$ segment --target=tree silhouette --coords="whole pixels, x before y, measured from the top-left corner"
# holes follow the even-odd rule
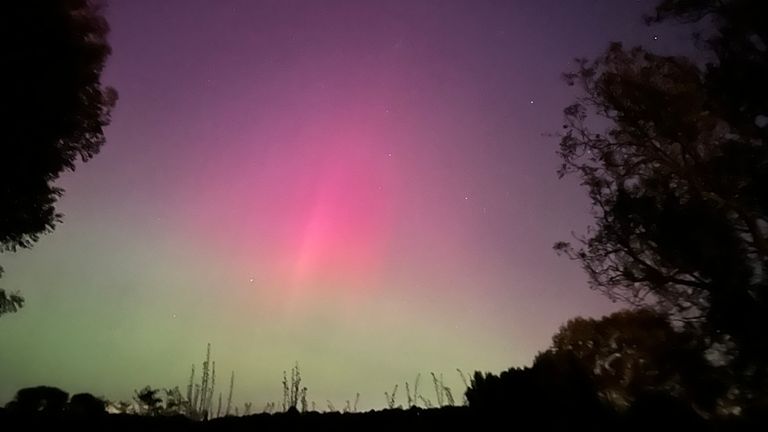
[[[580,317],[567,321],[553,337],[552,346],[548,352],[555,356],[573,355],[589,373],[602,397],[621,409],[628,407],[640,396],[652,392],[664,393],[685,400],[701,409],[712,411],[716,401],[727,390],[718,377],[718,370],[706,360],[697,335],[681,330],[675,330],[665,316],[648,309],[619,311],[601,319],[584,318]]]
[[[592,61],[578,60],[578,71],[566,75],[567,83],[581,87],[584,95],[565,110],[565,122],[559,153],[563,160],[560,175],[577,174],[592,200],[595,223],[575,246],[561,241],[554,248],[581,262],[589,277],[591,286],[615,300],[623,300],[635,305],[651,305],[701,332],[707,343],[721,342],[733,347],[734,367],[744,374],[743,382],[754,391],[764,392],[768,384],[768,340],[763,336],[768,328],[768,185],[768,84],[768,59],[766,27],[758,19],[765,16],[765,1],[662,1],[651,21],[670,19],[694,20],[711,15],[716,25],[710,35],[700,36],[701,48],[713,61],[703,67],[688,58],[656,55],[642,48],[627,49],[614,42],[605,54]]]
[[[16,311],[23,306],[24,302],[24,298],[17,293],[6,293],[4,290],[0,289],[0,315],[7,313],[12,313]],[[0,269],[0,276],[2,272],[2,269]]]
[[[135,392],[134,399],[139,405],[142,412],[146,415],[157,415],[161,412],[163,400],[159,395],[161,391],[160,389],[154,389],[149,386],[147,386],[142,389]]]
[[[555,355],[551,352],[545,352],[538,355],[532,366],[523,368],[511,368],[498,375],[475,372],[470,386],[466,391],[466,397],[471,408],[489,416],[514,414],[516,421],[537,422],[540,427],[547,426],[558,429],[576,424],[583,426],[593,424],[605,416],[606,411],[598,396],[595,385],[583,363],[570,353]]]
[[[88,0],[12,0],[3,3],[0,23],[4,31],[2,41],[4,85],[0,105],[0,128],[3,132],[0,177],[0,251],[11,251],[32,246],[40,236],[53,230],[63,216],[56,211],[55,204],[64,191],[54,183],[63,171],[74,171],[77,160],[85,162],[97,154],[105,140],[103,130],[110,121],[110,112],[117,98],[115,90],[101,84],[100,77],[111,48],[106,39],[109,28],[98,3]]]
[[[55,415],[63,412],[67,404],[69,397],[68,393],[58,388],[46,386],[25,388],[18,391],[14,399],[6,405],[7,409],[12,412],[24,415],[44,414],[49,415]]]

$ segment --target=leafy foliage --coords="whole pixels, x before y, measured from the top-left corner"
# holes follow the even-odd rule
[[[4,30],[2,42],[4,86],[0,103],[0,129],[4,134],[0,142],[2,166],[0,170],[0,252],[31,247],[44,234],[52,231],[62,218],[54,206],[64,191],[54,183],[64,171],[74,171],[78,159],[85,162],[98,153],[105,140],[103,130],[110,122],[110,113],[117,99],[116,91],[101,84],[101,74],[111,50],[106,38],[109,30],[98,3],[90,0],[12,0],[3,3],[0,24]],[[14,312],[23,305],[23,299],[15,294],[8,296],[0,289],[0,314]]]
[[[14,0],[3,4],[2,24],[5,36],[3,46],[5,86],[0,111],[3,132],[3,168],[0,172],[0,247],[10,251],[20,247],[29,247],[39,239],[39,235],[51,231],[61,219],[54,206],[63,191],[52,184],[64,170],[75,170],[76,160],[86,161],[97,154],[104,142],[103,128],[110,122],[110,112],[117,98],[115,90],[101,84],[100,77],[111,48],[106,39],[109,28],[97,4],[88,0]]]
[[[154,389],[149,386],[147,386],[142,389],[135,392],[134,399],[137,404],[139,404],[142,413],[146,415],[157,415],[161,414],[163,401],[164,400],[160,397],[161,389]]]
[[[24,298],[17,293],[8,293],[4,290],[0,289],[0,315],[11,313],[15,312],[23,306],[24,302]]]
[[[552,346],[548,352],[555,356],[572,355],[582,364],[595,384],[603,399],[620,408],[628,407],[641,396],[651,391],[670,395],[685,401],[689,401],[701,409],[712,411],[718,398],[723,396],[726,387],[718,377],[721,373],[705,357],[697,335],[685,331],[675,330],[664,316],[648,309],[619,311],[601,319],[577,318],[568,321],[553,337]]]
[[[592,201],[595,223],[584,236],[577,236],[577,245],[561,242],[554,247],[582,264],[589,277],[591,286],[615,300],[652,306],[701,331],[706,343],[724,342],[730,344],[738,367],[756,388],[765,388],[768,342],[763,335],[768,327],[768,193],[768,87],[764,78],[768,73],[767,33],[757,21],[766,7],[765,1],[728,1],[662,1],[653,20],[676,19],[695,20],[711,15],[717,28],[702,42],[704,52],[715,60],[703,67],[687,58],[657,55],[640,48],[625,49],[621,44],[612,44],[605,54],[593,61],[579,60],[577,71],[566,75],[567,82],[583,89],[583,97],[565,110],[565,123],[559,153],[563,160],[560,175],[575,174],[580,178]]]

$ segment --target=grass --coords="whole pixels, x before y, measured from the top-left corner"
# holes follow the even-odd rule
[[[148,386],[135,394],[151,392],[142,399],[135,397],[133,402],[120,401],[109,403],[112,412],[157,415],[183,415],[194,420],[208,420],[216,418],[236,416],[246,416],[254,414],[252,402],[245,402],[241,408],[232,404],[235,384],[235,371],[231,371],[226,397],[223,391],[217,392],[217,374],[216,363],[212,357],[211,344],[207,343],[205,357],[199,368],[193,363],[184,395],[177,387],[169,389],[153,389]],[[386,409],[418,408],[427,409],[457,406],[453,390],[445,384],[442,373],[430,372],[434,395],[428,397],[419,392],[422,374],[418,373],[412,382],[404,381],[405,400],[401,401],[403,394],[399,383],[394,385],[391,391],[384,391]],[[319,412],[316,402],[308,398],[308,389],[304,384],[299,364],[297,361],[290,370],[284,370],[282,377],[282,399],[279,403],[274,401],[267,402],[261,410],[261,414],[274,414],[291,411],[302,412]],[[358,413],[361,395],[358,391],[353,399],[346,399],[340,408],[330,400],[326,400],[326,408],[323,412],[347,414]],[[470,381],[460,369],[456,369],[466,389],[470,387]],[[467,399],[464,395],[461,405],[467,406]]]

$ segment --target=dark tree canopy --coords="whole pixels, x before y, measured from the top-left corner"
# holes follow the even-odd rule
[[[0,246],[7,250],[31,246],[42,234],[52,230],[61,217],[54,205],[63,192],[53,184],[64,170],[75,170],[76,160],[86,161],[97,154],[104,141],[103,129],[110,121],[109,115],[116,99],[116,91],[101,84],[100,77],[110,50],[106,37],[109,28],[97,4],[87,0],[13,0],[3,4],[1,19],[3,31],[2,45],[5,82],[0,113],[4,135],[2,143],[2,167],[0,173]]]
[[[46,414],[53,415],[61,413],[65,410],[69,397],[68,393],[55,387],[45,386],[40,386],[21,389],[17,392],[14,399],[5,406],[9,411],[21,414]]]
[[[630,407],[639,397],[651,392],[667,394],[707,411],[713,410],[716,400],[724,395],[726,388],[718,377],[718,371],[706,359],[695,334],[675,329],[664,315],[648,309],[620,311],[600,319],[586,318],[577,318],[570,320],[553,336],[552,347],[546,352],[554,356],[573,355],[588,372],[603,400],[618,408]]]
[[[713,32],[696,35],[701,44],[716,60],[707,65],[704,74],[708,95],[717,103],[719,115],[746,137],[754,136],[764,142],[768,136],[768,83],[764,78],[768,72],[768,27],[765,23],[765,18],[768,14],[768,3],[761,0],[665,0],[657,7],[655,15],[648,18],[649,22],[672,20],[686,22],[711,21],[714,25]]]
[[[2,4],[0,45],[3,55],[3,90],[0,102],[0,129],[4,132],[0,146],[0,251],[11,251],[32,246],[43,233],[51,232],[62,217],[56,210],[55,205],[63,190],[54,184],[62,172],[75,169],[77,161],[87,161],[98,153],[105,140],[103,130],[110,120],[110,111],[118,97],[113,89],[102,85],[100,76],[111,50],[106,38],[109,29],[97,3],[87,0],[10,0]],[[21,304],[2,300],[0,313],[11,311]]]
[[[598,398],[594,383],[584,365],[577,357],[568,353],[556,355],[550,351],[539,354],[531,367],[519,368],[511,368],[497,375],[475,372],[471,384],[465,394],[470,408],[482,411],[486,415],[509,413],[515,416],[516,420],[525,424],[537,422],[545,429],[559,430],[574,424],[594,426],[605,418],[605,408]]]
[[[662,1],[653,20],[677,19],[687,21],[711,19],[714,24],[711,34],[702,36],[700,45],[712,62],[702,66],[687,58],[656,55],[641,48],[628,49],[616,43],[595,61],[579,60],[577,72],[565,75],[568,82],[583,89],[584,96],[565,110],[566,121],[559,152],[563,160],[560,175],[577,174],[592,199],[595,223],[575,246],[562,242],[554,247],[582,263],[592,286],[613,298],[639,305],[653,305],[703,332],[709,342],[725,341],[733,346],[737,364],[755,387],[765,389],[768,357],[768,201],[768,44],[768,26],[763,25],[768,6],[763,0],[721,1]]]

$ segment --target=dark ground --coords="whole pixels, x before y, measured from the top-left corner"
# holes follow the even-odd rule
[[[682,413],[671,413],[661,409],[654,412],[635,412],[622,415],[604,415],[599,418],[584,417],[575,419],[560,415],[556,412],[518,413],[511,409],[507,412],[490,412],[461,407],[447,407],[439,409],[418,409],[373,411],[362,413],[299,413],[257,414],[245,417],[226,417],[203,422],[194,421],[182,416],[158,416],[154,417],[122,414],[106,414],[88,417],[69,414],[26,416],[12,414],[0,408],[0,431],[68,431],[72,430],[127,431],[274,431],[308,430],[317,431],[400,431],[404,430],[425,431],[456,430],[476,431],[489,430],[618,431],[664,431],[668,430],[685,431],[747,431],[768,430],[766,421],[740,419],[715,421],[707,421]]]

